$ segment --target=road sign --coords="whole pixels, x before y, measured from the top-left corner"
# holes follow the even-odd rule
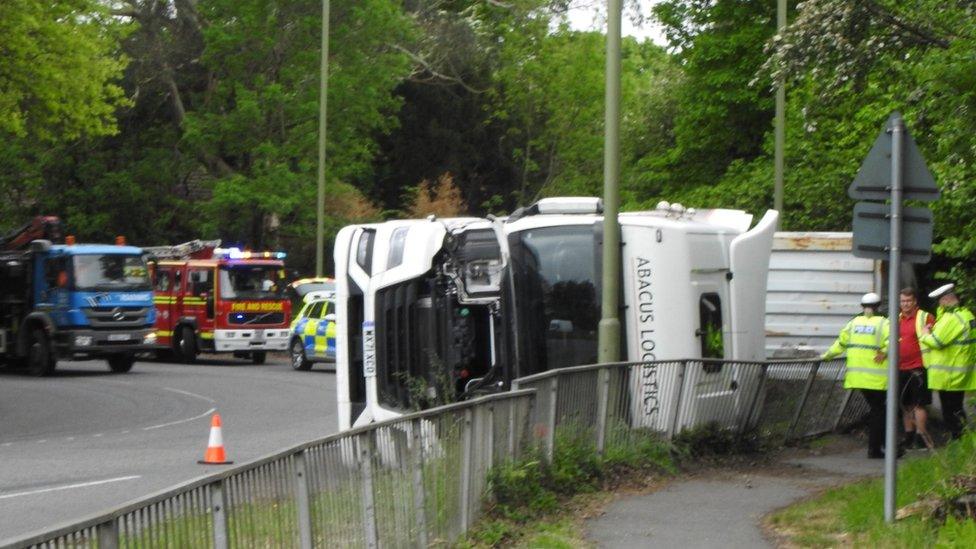
[[[866,258],[888,260],[891,249],[891,205],[871,202],[860,202],[855,205],[853,221],[853,255]],[[926,208],[904,207],[902,211],[902,227],[901,260],[913,263],[926,263],[930,260],[933,231],[932,212]]]
[[[848,191],[849,197],[858,200],[888,201],[891,195],[892,167],[892,129],[895,117],[900,115],[896,113],[891,116],[866,157]],[[902,157],[903,199],[909,200],[934,201],[940,197],[940,192],[915,141],[905,128],[902,138]]]

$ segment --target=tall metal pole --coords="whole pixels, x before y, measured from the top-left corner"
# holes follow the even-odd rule
[[[891,191],[889,281],[888,282],[888,295],[889,317],[891,324],[888,342],[888,384],[886,410],[884,518],[886,522],[891,523],[895,521],[896,489],[896,464],[898,449],[897,439],[898,395],[899,328],[898,326],[902,223],[902,168],[904,124],[900,115],[896,113],[892,118]]]
[[[780,219],[783,219],[784,196],[785,134],[785,81],[780,77],[777,87],[775,102],[775,141],[774,164],[774,209],[780,212]],[[777,15],[777,33],[782,35],[787,23],[787,0],[778,0]]]
[[[316,232],[316,265],[315,272],[317,277],[323,276],[324,264],[324,223],[326,147],[327,119],[328,62],[330,0],[322,0],[321,64],[320,69],[321,77],[320,100],[319,133],[317,187]]]
[[[605,132],[604,155],[604,215],[602,281],[602,317],[599,325],[598,360],[603,363],[619,361],[620,353],[619,289],[620,267],[620,232],[618,219],[619,203],[620,149],[619,133],[620,111],[621,35],[622,0],[608,0],[608,18],[605,81]]]

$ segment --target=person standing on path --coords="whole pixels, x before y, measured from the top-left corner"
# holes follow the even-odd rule
[[[821,357],[824,361],[840,355],[846,351],[845,389],[860,389],[869,406],[868,458],[879,459],[884,457],[883,446],[885,434],[886,391],[888,379],[887,368],[887,349],[889,329],[889,321],[876,313],[881,302],[880,296],[872,292],[864,295],[860,301],[864,312],[847,323],[831,346]]]
[[[923,365],[923,354],[918,340],[924,335],[924,328],[931,328],[935,321],[934,316],[919,308],[915,288],[907,287],[901,290],[899,296],[899,388],[905,434],[902,445],[906,448],[934,447],[932,440],[927,431],[927,406],[931,404],[931,392],[928,388],[925,369]]]
[[[949,283],[930,292],[929,297],[939,301],[935,325],[923,328],[924,334],[919,340],[924,352],[924,364],[927,369],[928,388],[938,391],[944,420],[953,440],[961,436],[966,419],[963,403],[966,390],[976,390],[976,373],[973,366],[976,358],[976,317],[967,309],[962,306],[954,291],[954,284]]]

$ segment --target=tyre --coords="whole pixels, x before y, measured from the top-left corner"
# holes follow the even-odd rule
[[[180,361],[187,364],[191,364],[195,362],[198,353],[195,332],[190,326],[182,326],[179,332],[179,337],[176,341],[176,345],[174,351]]]
[[[260,365],[265,364],[266,360],[266,351],[252,351],[251,356],[252,363],[256,365]]]
[[[39,377],[48,375],[54,371],[56,367],[56,358],[49,338],[44,330],[40,328],[34,328],[30,334],[27,362],[27,371],[30,375]]]
[[[117,354],[115,355],[110,355],[107,359],[108,364],[111,371],[117,373],[124,373],[130,371],[135,361],[135,357],[130,354]]]
[[[311,370],[312,364],[306,357],[304,347],[301,340],[295,338],[292,342],[290,349],[291,360],[291,364],[294,370],[303,371]]]

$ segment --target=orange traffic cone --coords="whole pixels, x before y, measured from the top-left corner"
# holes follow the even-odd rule
[[[220,415],[216,413],[212,416],[211,429],[209,437],[208,447],[205,453],[204,459],[197,462],[200,464],[208,464],[215,465],[230,464],[234,462],[226,460],[225,452],[222,439]]]

